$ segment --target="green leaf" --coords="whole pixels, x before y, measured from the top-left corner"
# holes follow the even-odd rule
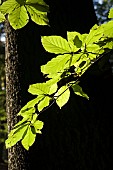
[[[0,22],[1,22],[5,21],[5,17],[0,11]]]
[[[101,37],[103,37],[103,31],[102,27],[99,26],[95,24],[90,30],[90,31],[87,37],[85,38],[84,43],[86,46],[90,44],[92,44],[98,42]]]
[[[111,8],[108,15],[108,18],[113,18],[113,8]]]
[[[96,53],[94,54],[98,55],[100,50],[101,50],[101,47],[99,45],[95,44],[90,44],[86,46],[86,51],[90,53]]]
[[[55,84],[57,84],[57,83],[59,80],[59,76],[57,75],[56,77],[52,78],[51,79],[46,81],[46,85],[51,86]]]
[[[72,88],[74,92],[74,93],[78,95],[86,98],[86,99],[90,99],[89,98],[87,94],[83,92],[82,88],[77,84],[74,84],[72,87]]]
[[[14,29],[18,29],[23,27],[28,23],[29,19],[26,9],[24,6],[19,6],[21,7],[16,8],[13,12],[8,15],[8,18],[11,25]]]
[[[45,12],[43,12],[44,10],[42,11],[39,11],[39,9],[37,10],[35,6],[31,5],[26,5],[27,10],[29,13],[31,17],[31,20],[35,22],[36,24],[41,25],[48,25],[49,21],[47,17],[47,13]],[[46,8],[45,10],[46,11]]]
[[[41,130],[43,127],[44,123],[42,121],[36,120],[38,121],[35,121],[33,125],[35,129],[36,133],[37,133],[41,134]]]
[[[80,60],[80,61],[75,64],[75,68],[76,66],[75,70],[76,74],[79,74],[77,75],[82,76],[85,71],[90,67],[91,63],[91,62],[90,58],[84,58]],[[77,66],[77,64],[78,64],[78,65]]]
[[[20,127],[19,125],[19,128],[17,128],[11,131],[8,137],[8,138],[5,143],[6,144],[6,148],[9,148],[13,146],[19,141],[21,140],[24,134],[28,127],[28,123],[24,124]]]
[[[43,108],[48,106],[51,99],[51,98],[47,96],[43,96],[45,97],[39,102],[38,106],[38,110],[39,112],[43,110]]]
[[[5,15],[6,14],[8,14],[13,13],[11,12],[20,7],[20,4],[15,0],[8,0],[4,2],[3,3],[0,7],[0,11]]]
[[[113,30],[112,32],[113,28],[113,20],[112,20],[108,22],[103,24],[100,26],[103,30],[104,37],[107,38],[105,37],[109,38],[107,37],[113,38]]]
[[[33,84],[29,86],[28,92],[34,95],[44,95],[49,93],[50,86],[49,88],[46,84],[47,83],[36,83],[38,84]]]
[[[68,67],[69,67],[69,61],[71,57],[71,55],[69,54],[65,54],[63,55],[59,55],[55,58],[54,58],[51,60],[46,64],[42,66],[41,67],[41,72],[45,74],[54,74],[59,72],[60,73],[61,72],[62,73],[65,68]]]
[[[73,32],[68,32],[67,30],[67,37],[68,41],[73,42],[74,46],[75,45],[77,44],[74,44],[74,40],[76,36],[78,37],[81,42],[85,40],[88,35],[89,34],[80,34],[80,33],[75,31]]]
[[[25,4],[26,8],[28,6],[30,6],[36,9],[38,12],[42,13],[49,12],[49,6],[43,1],[30,0],[29,3],[27,0],[26,2],[26,6]]]
[[[77,48],[80,48],[82,46],[82,42],[79,38],[78,35],[76,35],[73,41],[74,41],[74,46],[75,44]]]
[[[30,119],[26,117],[23,118],[23,119],[16,124],[15,123],[14,129],[19,128],[19,125],[20,127],[26,123],[28,123],[26,122]]]
[[[44,6],[49,6],[42,0],[26,0],[26,4],[38,4]]]
[[[97,57],[97,55],[95,54],[89,53],[88,56],[89,59],[92,60],[96,59]]]
[[[30,101],[22,108],[18,114],[19,115],[24,116],[22,117],[26,117],[28,115],[33,115],[31,114],[35,113],[35,109],[34,106],[39,103],[40,100],[42,99],[41,96],[38,96],[38,97]]]
[[[38,114],[34,113],[36,114],[33,114],[31,122],[31,125],[34,124],[35,121],[37,120]]]
[[[77,57],[80,59],[78,60],[77,60],[74,65],[76,68],[79,67],[81,67],[81,63],[85,61],[89,60],[88,55],[86,54],[81,54],[77,55]],[[76,57],[76,55],[74,56]],[[74,59],[76,60],[76,58]],[[82,66],[83,68],[83,65]]]
[[[76,64],[79,60],[81,58],[82,54],[81,53],[79,54],[74,54],[72,57],[72,61],[70,62],[70,66],[75,65],[76,65]]]
[[[54,82],[52,85],[50,82],[51,81],[44,83],[39,83],[31,85],[30,86],[28,90],[31,94],[38,95],[40,95],[36,98],[38,99],[37,105],[38,103],[38,110],[40,111],[45,107],[49,105],[49,102],[51,98],[46,95],[50,95],[56,92],[57,88],[57,83]]]
[[[20,115],[26,118],[30,121],[32,118],[32,116],[35,112],[35,107],[30,107],[32,108],[25,108],[27,109],[23,108],[25,109],[22,108],[18,114],[19,115]]]
[[[55,95],[56,102],[57,104],[60,108],[61,110],[61,107],[65,105],[68,101],[70,96],[70,91],[68,87],[69,86],[64,85],[66,86],[62,86]]]
[[[82,35],[80,33],[76,32],[67,32],[67,38],[71,48],[73,52],[79,51],[77,50],[81,47],[82,43]]]
[[[50,95],[56,92],[58,87],[56,82],[54,85],[53,83],[50,87],[49,94]]]
[[[67,40],[59,36],[43,36],[41,39],[42,44],[46,51],[50,52],[51,53],[59,54],[70,53],[71,51],[71,49],[68,42],[67,41]]]
[[[47,25],[48,23],[47,12],[49,12],[49,6],[42,0],[27,0],[29,1],[21,0],[7,0],[0,6],[0,10],[4,15],[8,14],[8,19],[10,23],[10,24],[14,29],[18,29],[24,27],[28,22],[29,20],[28,11],[30,15],[32,20],[33,21],[38,24],[41,25]]]
[[[34,128],[35,127],[32,127],[28,126],[28,127],[21,142],[23,146],[26,150],[29,150],[29,147],[32,146],[35,141],[36,135]]]
[[[102,48],[104,49],[103,50],[105,49],[104,48],[107,48],[112,49],[113,43],[113,38],[111,37],[102,37],[100,41],[96,43]],[[103,51],[103,52],[104,52],[104,51]]]

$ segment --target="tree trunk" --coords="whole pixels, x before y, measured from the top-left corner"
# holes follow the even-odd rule
[[[7,21],[6,22],[6,55],[5,59],[6,75],[6,107],[7,117],[8,133],[18,121],[17,114],[21,108],[22,106],[22,93],[20,81],[21,79],[21,64],[19,60],[20,55],[18,53],[18,42],[17,44],[18,38],[18,31],[16,31],[11,27]],[[10,149],[8,149],[8,169],[11,170],[27,170],[27,167],[28,161],[26,165],[26,158],[27,154],[19,142],[18,144]]]

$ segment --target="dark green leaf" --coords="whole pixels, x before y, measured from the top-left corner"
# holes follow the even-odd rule
[[[72,88],[74,92],[74,93],[78,95],[86,98],[89,99],[89,98],[86,93],[84,93],[81,87],[77,84],[76,84],[72,86]]]

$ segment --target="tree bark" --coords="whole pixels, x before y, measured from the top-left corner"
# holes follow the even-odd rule
[[[6,55],[5,59],[6,77],[6,106],[7,118],[8,134],[14,126],[18,121],[17,114],[21,108],[22,106],[22,93],[20,81],[21,79],[21,64],[19,60],[20,55],[18,53],[18,31],[16,31],[10,26],[8,21],[6,21]],[[17,145],[8,149],[8,169],[11,170],[27,170],[28,165],[27,167],[28,161],[26,164],[26,158],[27,154],[19,142]]]

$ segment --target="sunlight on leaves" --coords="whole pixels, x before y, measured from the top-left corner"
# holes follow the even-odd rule
[[[60,107],[61,110],[61,106],[62,107],[68,102],[70,95],[70,91],[68,87],[69,86],[62,86],[55,95],[57,105]]]

